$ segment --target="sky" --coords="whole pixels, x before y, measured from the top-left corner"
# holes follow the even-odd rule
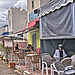
[[[9,11],[11,7],[18,7],[16,8],[21,7],[21,11],[23,9],[27,10],[27,0],[0,0],[0,27],[4,25],[8,25],[8,9]]]

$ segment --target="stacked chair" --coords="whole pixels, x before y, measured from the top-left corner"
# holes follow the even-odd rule
[[[49,53],[43,53],[42,56],[42,75],[43,75],[44,69],[46,69],[46,75],[48,75],[48,70],[51,69],[50,65],[56,60],[52,58]]]

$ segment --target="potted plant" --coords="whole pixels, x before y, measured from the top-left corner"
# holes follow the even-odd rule
[[[15,62],[13,61],[9,61],[9,67],[11,68],[15,68]]]
[[[4,58],[3,56],[4,63],[7,63],[8,61],[8,57],[10,50],[11,49],[7,46],[4,48],[5,54]]]
[[[2,60],[3,60],[3,56],[0,57],[1,59]]]

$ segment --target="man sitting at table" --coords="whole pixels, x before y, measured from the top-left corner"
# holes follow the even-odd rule
[[[62,44],[60,44],[59,43],[58,48],[55,52],[54,54],[54,58],[63,58],[67,56],[64,50],[63,48],[62,50]]]
[[[19,50],[18,44],[16,44],[15,49],[15,50]]]
[[[31,44],[28,44],[27,48],[29,51],[33,51],[33,48]]]

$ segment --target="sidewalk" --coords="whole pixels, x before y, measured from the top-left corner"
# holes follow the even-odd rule
[[[33,74],[32,70],[27,70],[29,69],[24,66],[26,65],[15,65],[17,66],[15,68],[19,71],[25,73],[24,75],[42,75],[41,71],[41,68],[39,71],[38,69],[34,71],[34,72]],[[46,75],[46,70],[44,70],[44,74],[43,75]],[[50,71],[51,70],[47,70],[49,71],[49,75],[51,74]],[[26,73],[25,71],[29,72],[31,74]]]
[[[19,75],[13,71],[15,70],[14,69],[8,68],[8,64],[3,64],[1,60],[0,62],[0,75]]]

